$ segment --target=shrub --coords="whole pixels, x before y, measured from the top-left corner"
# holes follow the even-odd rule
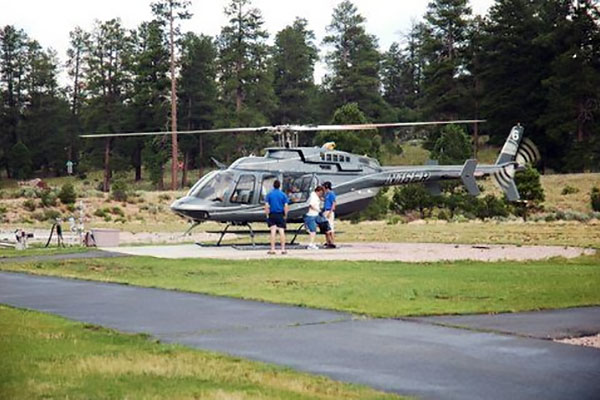
[[[95,216],[103,218],[106,216],[106,209],[102,209],[98,208],[100,209],[96,209],[93,214]]]
[[[71,183],[65,183],[62,187],[58,195],[58,196],[60,200],[63,204],[72,204],[76,201],[77,195],[73,186]]]
[[[117,201],[127,201],[128,196],[127,185],[124,180],[118,179],[116,180],[115,180],[112,186],[111,193],[111,198]]]
[[[171,196],[167,194],[160,194],[159,196],[159,200],[171,201],[169,200],[171,200]]]
[[[50,190],[46,190],[42,192],[40,197],[42,206],[45,207],[52,207],[56,206],[57,195],[54,191]]]
[[[29,211],[32,212],[36,209],[36,202],[32,199],[27,199],[23,204],[24,208]]]
[[[55,219],[60,218],[61,215],[59,211],[50,209],[51,210],[45,210],[44,213],[44,219],[47,220],[57,220]]]
[[[483,219],[495,217],[507,217],[509,214],[508,210],[507,205],[503,200],[499,199],[492,195],[486,195],[484,198],[477,201],[474,212],[478,219]]]
[[[579,189],[569,185],[567,185],[562,189],[561,194],[561,195],[565,195],[574,194],[579,192]]]
[[[118,216],[124,217],[124,212],[120,207],[116,206],[111,209],[111,213],[115,215],[120,215]]]
[[[405,213],[412,211],[419,211],[421,218],[424,218],[431,213],[431,209],[435,206],[437,198],[430,194],[424,186],[419,184],[409,184],[395,190],[393,195],[391,207],[394,211]]]
[[[365,220],[379,220],[385,218],[389,209],[389,202],[388,198],[386,194],[388,188],[382,188],[369,204],[366,209],[360,212],[353,214],[351,218],[351,222],[357,222]]]
[[[593,187],[590,193],[591,206],[593,211],[600,212],[600,189],[597,187]]]

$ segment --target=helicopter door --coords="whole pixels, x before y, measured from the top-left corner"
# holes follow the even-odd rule
[[[254,175],[246,174],[248,175],[241,175],[232,194],[230,199],[230,203],[235,204],[252,204],[254,199],[254,195],[255,189],[256,179]]]
[[[308,201],[311,192],[316,185],[316,179],[314,174],[284,174],[283,177],[282,189],[288,196],[290,200],[290,204],[303,203]]]
[[[268,193],[273,189],[273,182],[279,178],[277,175],[268,174],[264,175],[263,175],[259,198],[259,204],[263,204],[265,203],[265,199]]]

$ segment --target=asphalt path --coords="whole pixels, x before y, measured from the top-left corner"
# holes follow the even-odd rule
[[[339,380],[364,384],[380,389],[428,399],[598,399],[600,392],[600,350],[564,344],[518,335],[477,330],[476,326],[468,326],[472,330],[439,325],[444,321],[427,319],[401,320],[359,318],[346,313],[335,312],[132,286],[0,272],[0,303],[56,314],[75,320],[96,324],[127,332],[145,332],[161,340],[282,365],[309,372],[326,375]],[[569,324],[578,325],[580,319],[598,321],[600,308],[577,308],[579,317],[570,319]],[[548,330],[554,329],[549,317]],[[525,317],[520,325],[528,324]],[[538,333],[543,330],[538,322]]]

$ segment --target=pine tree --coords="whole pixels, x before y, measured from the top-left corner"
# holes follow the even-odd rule
[[[211,37],[203,35],[198,36],[190,32],[186,34],[183,40],[179,98],[180,103],[179,110],[180,115],[179,119],[181,128],[188,130],[214,128],[218,106],[217,102],[216,65],[215,61],[217,53],[216,45]],[[184,157],[182,182],[185,186],[187,178],[187,170],[188,166],[195,155],[196,165],[202,172],[202,167],[208,165],[209,159],[205,154],[204,148],[214,148],[216,136],[212,135],[187,135],[181,138],[181,147]]]
[[[491,141],[499,144],[503,142],[510,127],[518,122],[525,126],[528,137],[535,141],[542,149],[545,147],[542,139],[543,133],[535,122],[545,107],[544,91],[541,86],[542,79],[548,75],[549,60],[552,56],[549,52],[544,50],[536,40],[541,29],[538,9],[536,3],[524,0],[499,0],[490,8],[489,19],[484,28],[482,40],[481,63],[481,76],[485,94],[482,100],[482,114],[487,120],[485,127],[490,134]]]
[[[274,75],[274,88],[279,104],[274,123],[278,124],[303,123],[314,121],[310,107],[310,97],[315,95],[316,89],[314,85],[314,65],[318,58],[318,51],[313,42],[315,37],[313,32],[307,29],[307,23],[305,19],[297,18],[293,23],[277,33],[273,51]]]
[[[375,158],[380,155],[381,139],[379,135],[373,133],[373,131],[360,132],[354,131],[321,131],[315,137],[314,142],[317,146],[330,141],[335,142],[337,149],[358,154],[364,154]],[[350,103],[342,106],[336,110],[330,124],[365,124],[369,122],[367,118],[356,103]]]
[[[423,94],[421,104],[428,118],[457,119],[464,113],[463,96],[465,92],[462,78],[466,70],[465,49],[467,45],[467,35],[468,19],[472,12],[468,4],[468,0],[436,0],[429,3],[425,18],[425,28],[422,34],[422,53],[425,59]]]
[[[269,48],[266,42],[268,34],[263,28],[264,22],[260,10],[252,7],[250,0],[231,0],[229,4],[225,9],[225,13],[229,20],[229,24],[223,27],[217,41],[219,56],[219,79],[223,102],[223,113],[220,118],[222,124],[228,126],[257,126],[269,124],[277,104],[273,89],[273,71],[269,55]],[[267,143],[268,138],[255,136],[224,135],[218,150],[227,155],[227,159],[264,147]]]
[[[85,58],[85,84],[89,94],[81,111],[82,120],[87,131],[108,133],[124,131],[127,125],[127,118],[126,101],[130,95],[129,91],[131,87],[131,75],[128,68],[128,63],[131,53],[131,38],[117,18],[103,22],[97,21],[91,33]],[[115,164],[124,165],[119,158],[117,153],[111,160],[111,151],[113,139],[107,139],[103,141],[96,141],[90,140],[87,145],[91,154],[87,156],[104,164],[104,172],[103,191],[108,192],[110,188],[110,180]]]
[[[545,3],[544,9],[548,19],[554,21],[552,30],[542,37],[545,47],[551,48],[555,56],[550,65],[550,76],[542,81],[542,85],[547,91],[547,105],[538,122],[552,142],[557,144],[556,149],[565,149],[569,152],[564,154],[564,169],[572,171],[597,170],[600,163],[600,93],[598,89],[600,85],[600,26],[597,21],[600,20],[600,9],[592,1],[585,0],[574,2],[549,1]]]
[[[151,4],[152,11],[158,21],[162,22],[168,29],[168,35],[170,62],[171,93],[171,186],[171,190],[177,189],[178,148],[177,123],[177,100],[176,65],[176,51],[175,42],[180,34],[179,27],[177,21],[188,19],[193,15],[188,10],[191,4],[191,0],[157,0]]]
[[[357,9],[351,1],[344,0],[334,9],[331,23],[326,27],[328,34],[323,40],[323,44],[332,46],[333,50],[328,53],[325,58],[330,71],[324,78],[324,84],[333,94],[336,100],[335,107],[354,102],[373,120],[388,120],[393,117],[390,109],[383,99],[380,92],[380,66],[381,56],[378,51],[377,39],[372,35],[366,33],[364,26],[365,18],[359,14]]]
[[[165,100],[169,95],[170,81],[168,77],[169,69],[169,56],[168,43],[165,39],[164,23],[158,20],[142,23],[133,37],[133,53],[129,62],[133,78],[133,91],[130,115],[133,119],[130,124],[132,131],[164,131],[168,129],[168,104]],[[144,146],[152,146],[152,140],[144,140],[135,138],[120,142],[121,148],[131,154],[133,164],[136,170],[136,180],[141,180],[142,150]],[[171,149],[166,146],[153,146],[153,150],[165,152]],[[163,188],[162,173],[159,186]],[[164,154],[162,158],[168,158],[168,154]]]

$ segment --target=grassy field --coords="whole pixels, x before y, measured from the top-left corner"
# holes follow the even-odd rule
[[[142,335],[127,335],[99,327],[70,321],[57,317],[35,312],[13,309],[0,305],[0,347],[2,358],[0,365],[0,399],[45,399],[52,398],[75,399],[147,399],[151,398],[186,399],[198,398],[219,400],[232,399],[399,399],[394,395],[381,393],[361,386],[344,384],[322,377],[299,373],[287,369],[182,347],[157,343]]]
[[[79,247],[71,247],[61,248],[51,247],[47,248],[39,247],[30,247],[24,251],[7,248],[0,248],[0,259],[6,258],[10,258],[26,256],[44,256],[49,255],[64,254],[81,253],[86,252],[90,250],[89,248]]]
[[[283,259],[248,261],[205,260],[199,259],[169,260],[146,257],[133,257],[114,259],[72,260],[38,263],[0,264],[0,269],[38,274],[115,282],[179,290],[346,311],[380,317],[501,312],[562,308],[600,304],[600,254],[569,260],[559,259],[525,262],[450,262],[428,263],[369,262],[287,260]]]

